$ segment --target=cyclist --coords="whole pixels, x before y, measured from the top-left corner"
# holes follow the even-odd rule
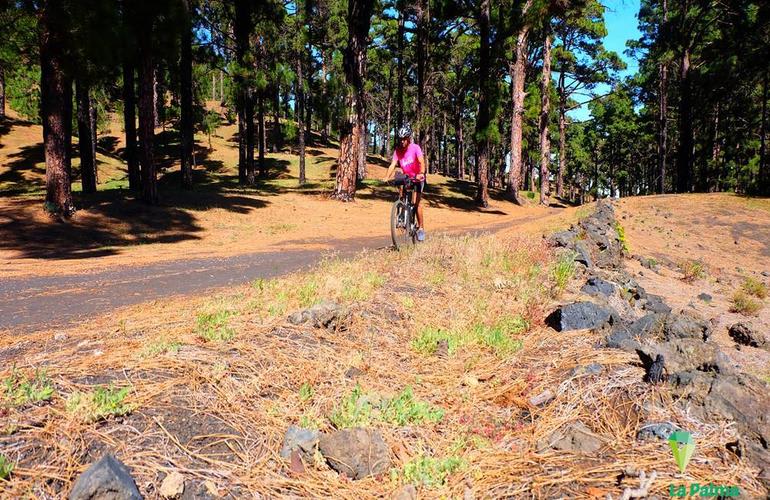
[[[397,165],[398,165],[404,174],[417,181],[414,185],[413,202],[417,210],[417,216],[418,226],[417,237],[418,241],[424,241],[425,237],[423,211],[421,200],[425,184],[426,162],[422,150],[419,145],[411,141],[412,131],[410,125],[404,125],[398,132],[398,144],[394,151],[392,161],[388,168],[385,179],[386,181],[390,180]]]

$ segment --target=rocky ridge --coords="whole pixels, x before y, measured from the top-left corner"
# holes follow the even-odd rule
[[[573,252],[586,281],[580,292],[585,298],[559,307],[548,316],[547,323],[558,331],[587,329],[601,333],[603,340],[597,347],[619,349],[636,354],[646,372],[645,381],[652,383],[665,383],[678,400],[693,415],[704,421],[723,420],[733,422],[740,434],[740,440],[729,449],[761,470],[758,478],[770,489],[770,393],[765,383],[751,375],[741,372],[719,345],[711,340],[712,331],[710,322],[683,312],[674,312],[661,297],[647,293],[623,267],[624,245],[612,205],[600,200],[594,213],[567,230],[551,235],[550,242],[554,247]],[[765,348],[767,344],[761,333],[751,331],[745,324],[731,326],[730,335],[739,345]],[[677,429],[667,424],[648,423],[638,438],[653,437],[665,439]]]

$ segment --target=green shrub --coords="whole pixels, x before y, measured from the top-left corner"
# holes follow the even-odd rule
[[[330,416],[330,421],[336,428],[341,429],[353,427],[364,427],[369,425],[374,421],[380,421],[401,426],[426,422],[438,422],[444,417],[443,409],[433,407],[426,403],[415,399],[411,387],[406,387],[401,393],[390,399],[364,393],[360,385],[356,385],[352,393],[341,402]]]
[[[730,310],[732,312],[739,313],[745,315],[756,315],[762,307],[762,303],[748,295],[744,290],[737,290],[732,298],[732,304]]]
[[[46,374],[45,370],[35,370],[34,376],[30,378],[13,367],[12,373],[1,382],[0,387],[0,401],[9,406],[21,406],[26,404],[49,400],[52,396],[54,392],[53,384]]]
[[[629,254],[630,252],[624,228],[617,220],[615,223],[615,227],[622,249],[624,253]]]
[[[750,277],[743,282],[742,288],[747,294],[751,295],[760,299],[765,299],[768,295],[768,290],[766,285],[760,281],[754,278]]]
[[[575,259],[576,255],[572,252],[566,252],[561,254],[551,269],[551,276],[553,288],[553,295],[556,296],[560,295],[565,289],[574,275],[576,267]]]
[[[395,469],[391,469],[391,478],[404,484],[412,484],[430,489],[444,486],[449,475],[464,466],[464,461],[460,458],[452,456],[440,459],[425,456],[421,456],[411,460],[404,465],[401,470]]]
[[[8,480],[10,477],[13,470],[15,466],[14,462],[13,462],[4,455],[0,454],[0,480]]]
[[[198,313],[197,320],[196,333],[203,339],[208,342],[215,341],[226,341],[230,340],[235,336],[235,332],[233,328],[229,326],[229,319],[234,315],[231,311],[225,310],[220,310],[212,313]]]
[[[70,395],[67,402],[67,411],[76,415],[86,422],[95,422],[113,416],[121,416],[129,413],[135,409],[134,405],[127,404],[125,400],[130,390],[129,386],[118,390],[111,384],[107,387],[98,387],[92,392],[76,392]]]
[[[706,273],[704,263],[698,260],[687,260],[689,261],[684,261],[679,264],[679,269],[683,275],[682,279],[687,282],[691,282],[705,277]]]

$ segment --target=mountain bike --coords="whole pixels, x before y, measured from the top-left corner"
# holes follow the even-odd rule
[[[396,186],[402,186],[400,197],[393,204],[391,212],[391,234],[394,247],[399,250],[408,246],[416,243],[418,227],[416,217],[416,208],[412,201],[412,194],[414,187],[416,181],[407,176],[397,176],[391,183]]]

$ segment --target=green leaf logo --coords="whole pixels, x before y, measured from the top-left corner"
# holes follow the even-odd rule
[[[687,466],[694,452],[695,444],[691,434],[685,431],[675,431],[669,438],[669,443],[672,450],[675,461],[678,466],[681,473],[684,473]]]

